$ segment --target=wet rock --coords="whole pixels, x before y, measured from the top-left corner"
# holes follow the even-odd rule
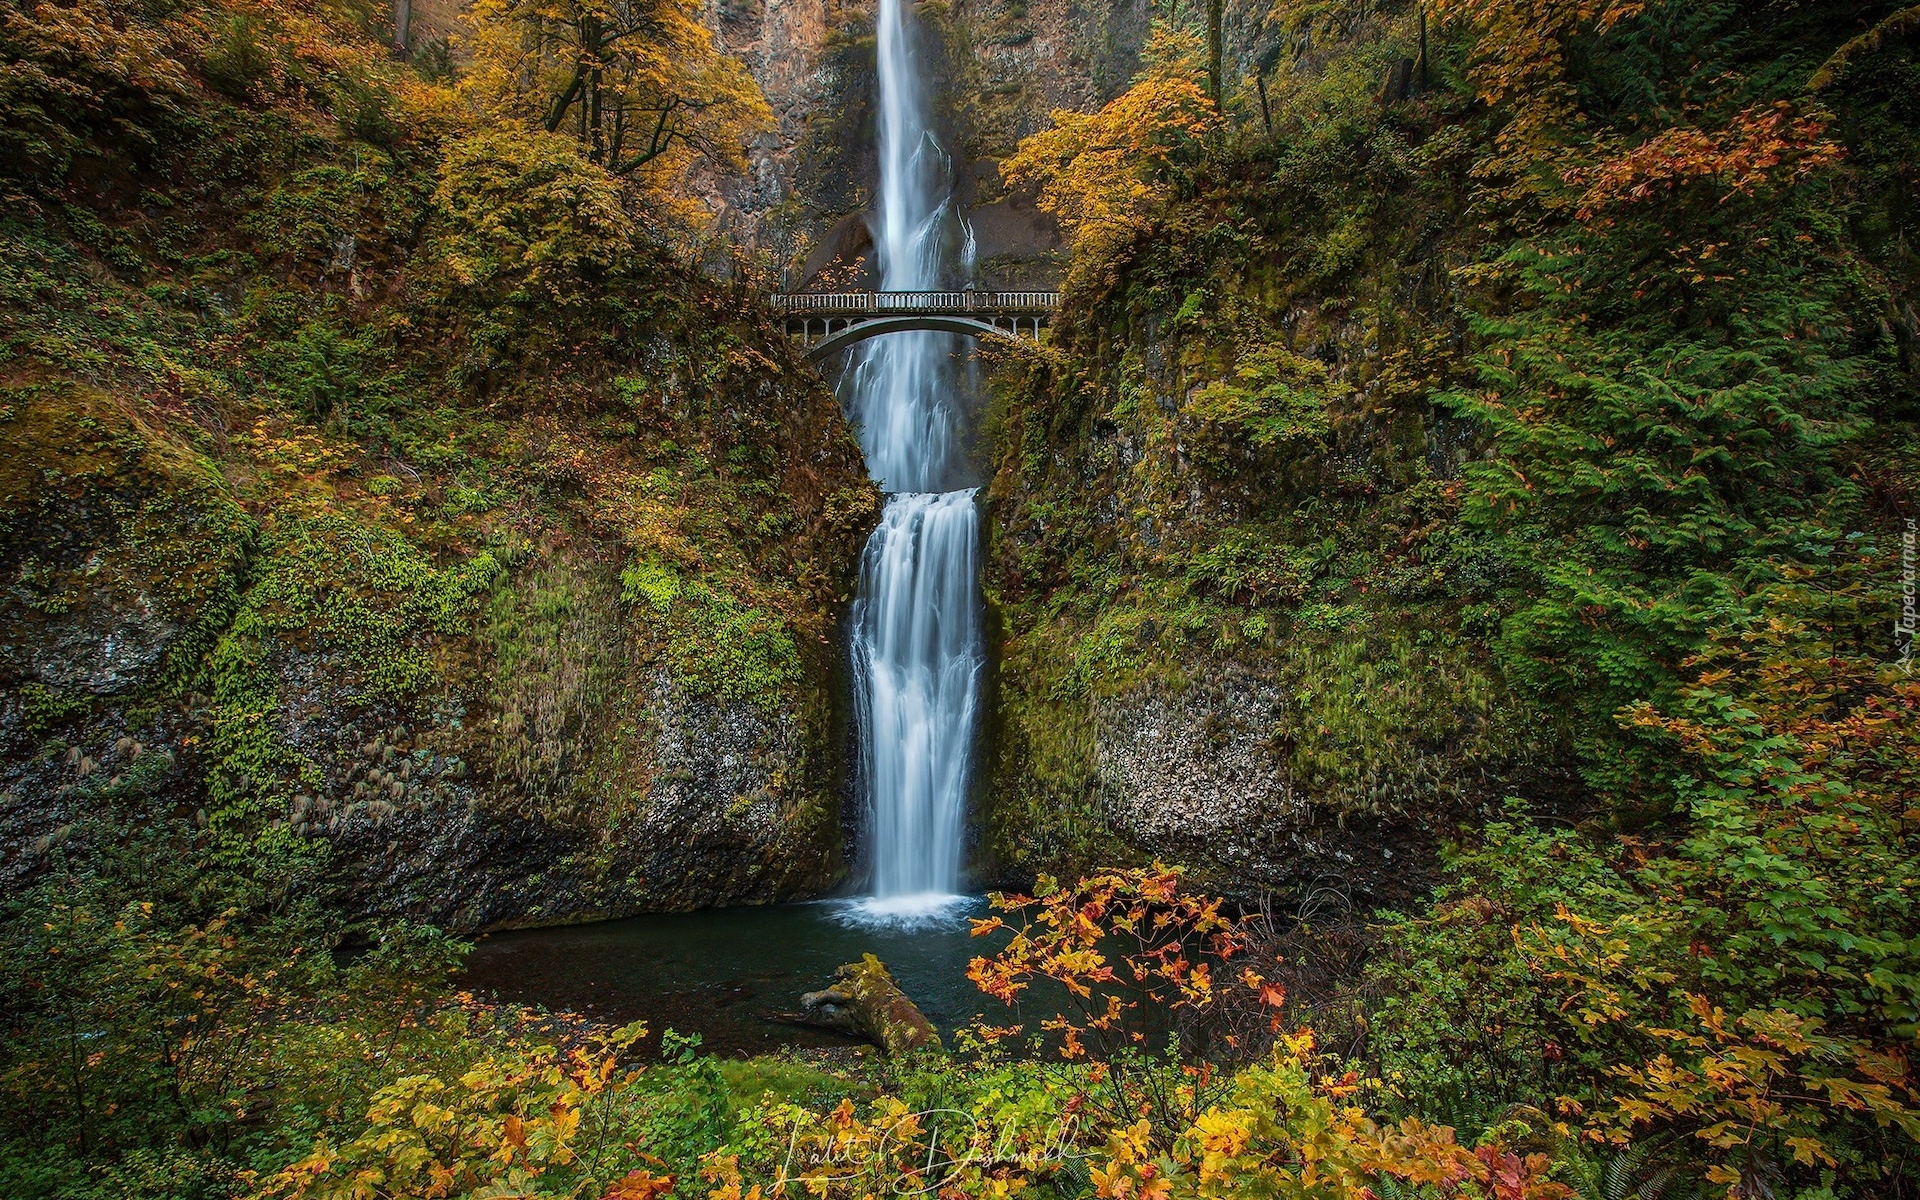
[[[49,622],[38,638],[22,649],[27,674],[46,686],[105,694],[123,692],[148,680],[182,627],[159,611],[153,597],[138,592],[122,598],[103,588],[90,593],[59,622]]]
[[[812,751],[819,723],[803,711],[691,694],[662,669],[650,672],[630,700],[639,719],[626,737],[601,737],[591,728],[579,762],[560,770],[561,791],[505,771],[497,723],[467,728],[466,710],[449,703],[410,730],[409,779],[373,760],[377,795],[359,792],[366,745],[392,749],[390,721],[376,709],[360,724],[343,725],[340,714],[365,701],[340,690],[322,664],[294,655],[277,670],[285,685],[281,724],[288,742],[322,763],[330,814],[314,831],[329,840],[345,901],[355,911],[417,919],[462,931],[611,918],[639,913],[781,900],[831,887],[840,869],[837,822],[828,802],[831,764]],[[467,755],[493,761],[484,772],[468,772]]]
[[[11,391],[0,410],[0,641],[0,688],[30,684],[68,694],[123,695],[155,682],[181,641],[200,646],[224,618],[223,606],[242,571],[252,523],[197,460],[178,447],[153,444],[126,424],[111,396],[78,385],[54,384]]]
[[[1309,805],[1294,792],[1274,751],[1272,733],[1279,708],[1279,693],[1269,682],[1238,674],[1179,692],[1144,689],[1095,704],[1095,759],[1111,825],[1130,841],[1180,862],[1200,854],[1241,870],[1255,868],[1264,851],[1259,842],[1306,819]]]
[[[1272,894],[1301,895],[1330,887],[1350,901],[1398,899],[1423,885],[1434,837],[1418,820],[1389,815],[1338,813],[1314,804],[1291,780],[1278,735],[1284,702],[1276,682],[1252,671],[1229,669],[1178,688],[1147,686],[1094,702],[1093,758],[1108,827],[1139,855],[1192,865],[1206,887],[1248,903]]]

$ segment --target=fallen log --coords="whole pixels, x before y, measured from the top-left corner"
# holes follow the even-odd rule
[[[802,995],[798,1022],[834,1030],[870,1041],[890,1055],[943,1045],[937,1030],[893,980],[885,965],[874,955],[866,953],[861,962],[844,964],[836,970],[834,983],[827,988]]]

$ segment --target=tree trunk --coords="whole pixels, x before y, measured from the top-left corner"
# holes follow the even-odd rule
[[[581,25],[581,51],[592,56],[587,73],[584,120],[590,141],[589,160],[598,164],[606,163],[605,131],[603,121],[603,92],[604,58],[608,37],[597,19],[588,18]]]
[[[1221,109],[1223,104],[1223,34],[1224,0],[1208,0],[1207,20],[1208,24],[1207,42],[1208,60],[1209,94],[1217,109]]]
[[[1424,2],[1419,9],[1418,80],[1417,86],[1420,93],[1424,94],[1429,88],[1427,18]]]
[[[392,10],[393,18],[393,48],[398,55],[405,57],[409,50],[410,35],[411,0],[393,0]]]

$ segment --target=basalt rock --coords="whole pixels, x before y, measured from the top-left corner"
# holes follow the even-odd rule
[[[622,595],[628,554],[595,513],[551,502],[536,544],[517,546],[505,523],[450,536],[449,480],[404,481],[374,463],[320,472],[296,505],[235,452],[230,481],[220,449],[112,392],[58,381],[0,388],[0,890],[15,891],[132,827],[198,852],[216,839],[277,841],[303,864],[299,885],[345,916],[415,919],[458,933],[803,897],[831,887],[843,872],[838,657],[829,639],[870,514],[870,490],[827,392],[801,383],[734,378],[723,398],[743,409],[789,414],[793,429],[765,459],[768,516],[753,545],[772,565],[736,565],[730,581],[710,570],[670,614],[707,612],[711,625],[673,625],[664,607]],[[572,471],[575,453],[622,486],[649,478],[626,437],[545,450]],[[289,438],[270,447],[321,444],[315,433],[261,421]],[[729,583],[785,602],[783,614],[724,590]],[[527,456],[552,443],[544,428],[521,429]],[[795,583],[795,561],[817,577]]]

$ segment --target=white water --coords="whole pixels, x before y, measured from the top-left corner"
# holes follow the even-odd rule
[[[871,895],[854,908],[863,920],[911,921],[946,910],[960,898],[969,763],[977,715],[982,657],[977,579],[978,527],[963,449],[961,412],[955,400],[965,342],[950,335],[914,331],[866,341],[846,380],[844,401],[858,429],[870,473],[891,496],[864,553],[852,637],[856,714],[860,730]],[[871,223],[882,290],[923,290],[941,286],[955,246],[971,241],[951,209],[949,163],[932,132],[902,0],[880,0],[877,34],[879,101],[879,192]]]

